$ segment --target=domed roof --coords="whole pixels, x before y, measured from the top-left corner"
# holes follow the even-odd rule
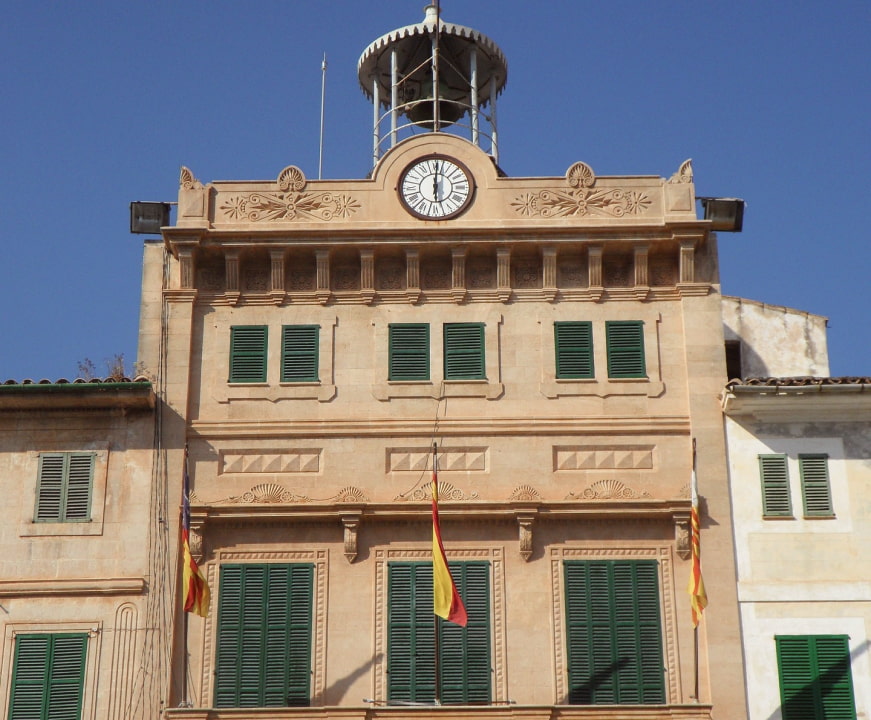
[[[431,38],[436,26],[437,14],[435,5],[430,5],[425,8],[426,15],[422,22],[397,29],[382,36],[368,46],[358,60],[358,79],[365,94],[371,99],[373,95],[373,79],[377,79],[381,104],[389,106],[391,86],[391,50],[396,49],[398,67],[405,73],[412,72],[430,59],[432,53]],[[462,82],[451,82],[450,74],[468,74],[472,52],[476,52],[478,83],[483,105],[487,103],[491,78],[495,79],[497,96],[503,89],[507,80],[507,62],[502,52],[493,40],[477,30],[439,20],[440,76],[447,74],[446,82],[451,86],[458,86]],[[468,77],[463,80],[468,84]]]

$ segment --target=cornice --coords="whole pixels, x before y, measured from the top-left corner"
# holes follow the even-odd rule
[[[568,435],[575,434],[593,435],[614,433],[622,435],[689,435],[691,424],[688,416],[610,416],[590,417],[540,418],[518,417],[490,418],[448,418],[439,420],[439,433],[443,436],[463,436],[471,434],[478,436]],[[411,437],[430,436],[432,429],[432,418],[402,418],[385,417],[362,420],[341,419],[307,420],[296,419],[290,420],[215,421],[197,420],[190,423],[189,430],[193,438],[215,440],[240,438],[331,437]]]
[[[64,579],[50,578],[52,579],[0,581],[0,597],[80,596],[109,595],[140,595],[144,593],[146,588],[146,582],[144,578],[90,578]]]

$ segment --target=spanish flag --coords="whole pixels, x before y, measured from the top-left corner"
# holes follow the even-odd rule
[[[698,626],[703,611],[708,603],[705,587],[701,572],[700,557],[700,530],[699,509],[696,474],[695,469],[695,454],[694,452],[691,485],[690,541],[691,555],[691,572],[688,585],[688,591],[691,597],[692,623],[694,628]]]
[[[432,537],[434,614],[448,621],[465,627],[467,623],[467,615],[466,610],[457,590],[448,567],[440,530],[438,507],[438,490],[437,457],[434,446],[433,459],[432,499],[433,529]]]
[[[183,608],[185,612],[192,612],[204,618],[208,615],[210,599],[210,591],[202,572],[191,554],[189,541],[190,525],[190,485],[188,469],[188,452],[186,446],[185,451],[183,478],[182,519],[183,582],[182,586]]]

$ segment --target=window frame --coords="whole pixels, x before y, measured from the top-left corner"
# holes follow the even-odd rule
[[[799,453],[798,457],[800,482],[801,486],[804,516],[809,518],[816,517],[834,517],[830,477],[828,470],[828,453]]]
[[[453,322],[443,324],[443,363],[444,381],[450,381],[487,380],[485,322]]]
[[[319,382],[320,324],[289,324],[282,325],[280,379],[280,383],[314,383]],[[307,372],[301,371],[294,371],[288,367],[295,360],[302,363],[306,366]],[[297,338],[292,338],[291,334],[298,334]]]
[[[606,346],[608,379],[633,379],[648,378],[645,353],[644,321],[638,320],[611,320],[605,322]]]
[[[268,325],[236,325],[230,327],[230,342],[228,380],[228,384],[261,384],[267,382],[268,359]],[[262,343],[259,347],[241,347],[237,346],[255,342]],[[255,338],[255,330],[260,337]],[[245,367],[236,367],[243,364]]]
[[[24,632],[15,634],[7,720],[54,720],[59,709],[72,714],[63,716],[78,720],[82,719],[86,690],[85,683],[88,666],[88,645],[89,636],[87,632],[72,632],[38,633]],[[44,659],[28,659],[29,664],[45,663],[41,670],[42,677],[38,681],[32,677],[38,668],[28,668],[31,678],[19,678],[22,668],[24,644],[43,642],[47,643]],[[39,688],[39,716],[33,716],[33,702],[23,707],[16,705],[21,688]],[[54,697],[53,689],[58,686],[75,686],[75,695],[70,699],[68,692],[61,695],[60,699],[73,703],[60,708],[51,704]],[[59,652],[66,649],[57,646],[70,643],[67,657],[56,661]],[[77,653],[76,669],[70,665],[71,653]],[[73,647],[69,641],[78,641],[79,647]],[[31,690],[31,701],[36,699]],[[28,699],[25,693],[24,702]]]
[[[92,519],[92,509],[97,453],[92,451],[69,451],[65,452],[40,452],[38,456],[38,465],[33,522],[41,524],[52,523],[89,523]],[[87,460],[87,474],[86,487],[83,486],[81,477],[74,478],[75,469],[71,466],[81,460]],[[47,461],[57,461],[61,463],[59,470],[61,475],[57,479],[57,487],[52,487],[48,476],[52,469],[47,466]],[[49,512],[50,494],[56,492],[57,513]],[[85,495],[75,499],[71,502],[81,508],[78,512],[70,510],[70,494]]]
[[[212,691],[214,706],[230,708],[255,707],[309,707],[312,703],[313,652],[315,641],[315,583],[317,569],[314,563],[286,562],[282,563],[229,563],[220,565],[220,572],[214,677]],[[269,627],[243,627],[243,620],[268,622]],[[250,690],[243,687],[243,678],[250,678],[253,671],[258,680]],[[256,575],[259,571],[262,579],[259,597]],[[273,701],[279,692],[285,701],[280,704]],[[252,596],[260,601],[259,609],[252,605]],[[285,586],[281,587],[281,572],[286,573]],[[283,604],[280,600],[282,591],[288,592]],[[292,640],[298,638],[299,645],[294,648]]]
[[[570,379],[574,380],[595,378],[595,367],[593,326],[591,321],[554,321],[553,325],[554,331],[555,373],[556,379]],[[582,366],[588,366],[588,369],[571,371],[567,366],[571,365]],[[573,331],[582,337],[567,337]]]
[[[758,461],[762,499],[762,513],[764,518],[794,518],[791,499],[791,490],[789,477],[788,456],[782,453],[776,454],[758,454]]]
[[[408,382],[431,381],[431,365],[430,358],[431,348],[429,323],[389,323],[388,328],[388,382]],[[412,341],[418,347],[410,347],[401,343]],[[409,370],[409,363],[416,365],[413,369]]]
[[[458,590],[466,605],[469,617],[465,628],[435,617],[432,611],[432,561],[392,561],[387,563],[387,661],[387,702],[429,703],[435,701],[434,623],[438,623],[440,680],[439,697],[442,705],[492,704],[494,691],[492,676],[493,657],[491,603],[492,598],[491,565],[486,559],[448,562]]]
[[[814,720],[856,720],[857,714],[848,635],[775,635],[778,678],[783,720],[807,720],[812,712]],[[845,661],[846,667],[840,668],[837,680],[832,675],[832,671]],[[822,667],[822,662],[830,661],[837,654],[838,660],[827,667]]]
[[[659,561],[652,559],[563,559],[562,564],[565,616],[566,671],[568,676],[566,703],[574,705],[624,704],[629,705],[665,704],[669,701],[669,689],[666,677],[666,640],[662,631],[662,617],[668,613],[663,605]],[[606,659],[609,668],[620,661],[615,659],[618,646],[627,642],[627,629],[633,649],[630,657],[642,658],[631,679],[623,669],[612,670],[612,687],[578,688],[570,676],[586,672],[596,677],[602,672],[595,669]],[[625,593],[627,582],[630,590],[629,596]],[[591,597],[591,592],[598,594],[598,599]],[[607,652],[609,658],[601,657]]]

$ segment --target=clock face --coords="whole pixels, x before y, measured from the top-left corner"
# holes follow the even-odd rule
[[[443,156],[431,156],[413,163],[404,171],[400,181],[399,190],[400,198],[408,211],[421,219],[434,220],[448,219],[454,217],[463,211],[471,201],[473,188],[470,174],[459,162]]]

